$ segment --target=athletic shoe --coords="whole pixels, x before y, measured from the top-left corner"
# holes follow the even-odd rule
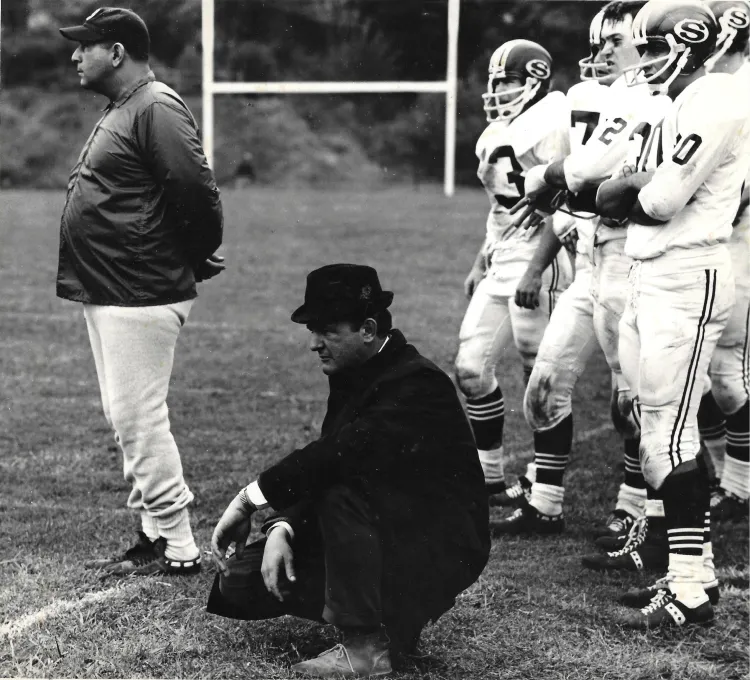
[[[618,536],[602,536],[596,539],[595,544],[598,549],[604,552],[614,552],[620,550],[625,547],[629,538],[629,534],[625,534]]]
[[[199,553],[193,560],[182,561],[166,559],[165,553],[167,542],[165,538],[160,537],[152,543],[150,552],[145,550],[136,554],[132,553],[123,560],[108,565],[103,568],[107,575],[121,576],[132,575],[155,575],[159,574],[172,575],[190,575],[199,573],[201,569],[201,558]]]
[[[564,519],[562,514],[554,516],[543,514],[528,503],[524,503],[521,507],[518,507],[510,517],[499,520],[490,521],[490,531],[494,535],[543,534],[543,535],[560,534],[564,529]]]
[[[615,570],[638,571],[647,570],[666,571],[668,564],[668,541],[666,535],[661,532],[649,531],[647,518],[643,517],[638,519],[632,527],[625,545],[622,549],[601,554],[590,555],[582,557],[582,563],[584,567],[595,570]]]
[[[595,539],[602,537],[619,537],[627,534],[635,521],[635,517],[626,511],[621,509],[615,509],[609,516],[603,525],[595,528],[593,534]]]
[[[119,555],[107,558],[98,558],[84,562],[84,568],[89,569],[101,569],[111,565],[131,560],[138,561],[147,557],[153,555],[153,542],[141,531],[137,531],[138,539],[134,545],[123,553]]]
[[[749,512],[749,506],[748,499],[742,499],[735,495],[723,489],[719,489],[715,494],[712,494],[710,502],[711,519],[715,521],[723,521],[740,520],[748,518]]]
[[[665,595],[671,592],[668,577],[664,576],[651,585],[645,588],[631,590],[623,594],[619,599],[620,603],[628,607],[635,608],[641,608],[645,607],[660,593]],[[718,602],[720,597],[718,580],[715,580],[709,583],[703,584],[704,589],[709,598],[710,603],[715,606]]]
[[[525,476],[520,476],[516,483],[498,492],[493,492],[489,499],[490,506],[517,506],[530,500],[532,484]]]
[[[708,625],[714,620],[714,611],[712,605],[708,600],[694,608],[688,607],[677,599],[675,594],[662,592],[654,596],[650,604],[636,612],[628,613],[623,617],[622,624],[632,628],[647,629],[665,626],[682,626],[688,624]]]

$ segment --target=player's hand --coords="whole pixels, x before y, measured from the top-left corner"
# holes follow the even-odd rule
[[[549,188],[533,196],[527,195],[516,203],[509,211],[510,214],[517,215],[511,226],[515,228],[522,227],[526,229],[535,228],[556,211],[564,203],[565,192],[555,188]]]
[[[631,176],[637,172],[637,168],[633,165],[626,165],[621,168],[617,178],[623,178]]]
[[[285,596],[291,594],[287,583],[294,583],[296,579],[292,549],[289,543],[287,530],[282,527],[277,527],[272,529],[268,535],[264,551],[261,572],[267,590],[280,601],[283,601]]]
[[[471,299],[477,287],[485,276],[485,271],[479,267],[474,266],[465,280],[464,285],[464,292],[467,298]]]
[[[223,256],[214,253],[210,257],[200,264],[194,272],[195,278],[197,282],[205,281],[216,276],[226,269]]]
[[[213,558],[218,570],[225,575],[229,574],[226,562],[226,554],[230,544],[234,543],[237,557],[241,558],[244,551],[246,542],[251,530],[251,518],[256,509],[254,505],[248,501],[243,489],[232,501],[224,512],[213,533],[211,543],[211,550]]]
[[[539,295],[542,285],[542,275],[527,269],[518,284],[515,294],[515,304],[520,307],[532,310],[538,308],[539,304]]]
[[[531,168],[525,173],[524,182],[524,186],[525,196],[533,200],[537,196],[550,189],[550,185],[545,181],[544,176],[549,164],[535,166]]]

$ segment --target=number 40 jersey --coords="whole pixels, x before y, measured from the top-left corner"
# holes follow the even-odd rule
[[[564,93],[551,92],[510,122],[493,122],[484,130],[475,147],[479,163],[477,174],[487,192],[491,205],[486,225],[487,233],[485,252],[491,262],[491,274],[497,279],[501,279],[510,296],[514,293],[516,284],[523,274],[536,248],[541,229],[515,229],[510,226],[516,216],[509,214],[509,209],[525,195],[524,188],[525,172],[536,165],[545,164],[562,158],[569,153],[569,111]]]

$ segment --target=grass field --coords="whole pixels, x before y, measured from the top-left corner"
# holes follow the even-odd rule
[[[0,677],[205,677],[286,678],[291,664],[320,652],[335,641],[335,630],[290,618],[247,624],[214,617],[203,611],[214,572],[208,563],[200,577],[101,580],[80,566],[84,559],[131,543],[137,520],[124,508],[127,495],[119,456],[102,414],[81,308],[54,296],[61,193],[0,192],[0,609]],[[394,322],[423,353],[449,371],[463,310],[462,282],[482,237],[486,200],[481,192],[463,191],[450,200],[432,188],[419,191],[335,192],[253,190],[225,194],[227,272],[204,286],[180,341],[170,397],[170,415],[188,480],[196,496],[192,521],[198,542],[206,548],[216,520],[236,491],[272,461],[316,435],[324,410],[327,384],[306,344],[306,330],[289,322],[289,313],[302,299],[306,272],[334,260],[370,263],[379,270],[384,286],[395,291]],[[588,529],[608,513],[620,481],[620,443],[607,425],[609,376],[601,356],[596,356],[576,393],[576,438],[565,506],[568,528],[563,538],[495,539],[489,564],[480,580],[459,598],[458,605],[422,633],[422,658],[410,660],[395,678],[546,680],[740,679],[748,677],[748,526],[719,526],[715,549],[723,590],[713,628],[669,633],[632,633],[614,623],[619,608],[611,603],[624,588],[646,583],[650,575],[596,575],[580,567],[580,556],[593,549]],[[508,408],[506,449],[512,456],[511,472],[521,472],[532,440],[520,412],[523,373],[512,351],[498,369]]]

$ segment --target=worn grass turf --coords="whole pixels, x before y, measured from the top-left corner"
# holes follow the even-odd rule
[[[81,567],[83,559],[130,545],[137,520],[124,509],[127,490],[121,476],[121,462],[101,413],[94,370],[80,308],[53,295],[62,193],[3,192],[0,224],[0,553],[0,676],[285,678],[292,663],[316,654],[335,642],[335,630],[290,618],[248,625],[207,615],[203,610],[214,572],[208,564],[199,577],[101,580]],[[189,482],[197,497],[192,516],[198,541],[206,548],[215,522],[240,485],[249,482],[266,465],[315,435],[323,414],[327,384],[306,347],[306,330],[289,322],[289,314],[302,298],[306,272],[333,261],[367,262],[379,268],[384,285],[395,291],[394,321],[424,353],[449,371],[463,310],[462,282],[482,238],[486,200],[480,192],[463,191],[450,201],[433,189],[355,193],[256,190],[225,194],[227,273],[201,287],[201,295],[179,344],[170,397],[171,418]],[[489,565],[480,580],[460,597],[456,607],[423,632],[421,658],[409,660],[395,678],[609,679],[724,679],[748,677],[748,526],[719,526],[715,551],[724,587],[713,628],[665,633],[631,633],[615,623],[622,610],[612,602],[623,589],[647,582],[648,576],[594,574],[580,567],[580,555],[592,550],[588,529],[609,512],[620,480],[621,446],[607,424],[609,375],[599,355],[581,381],[576,394],[576,435],[580,437],[567,478],[567,531],[564,537],[495,540]],[[512,350],[498,368],[508,410],[506,429],[511,472],[522,472],[531,441],[520,411],[522,372]]]

